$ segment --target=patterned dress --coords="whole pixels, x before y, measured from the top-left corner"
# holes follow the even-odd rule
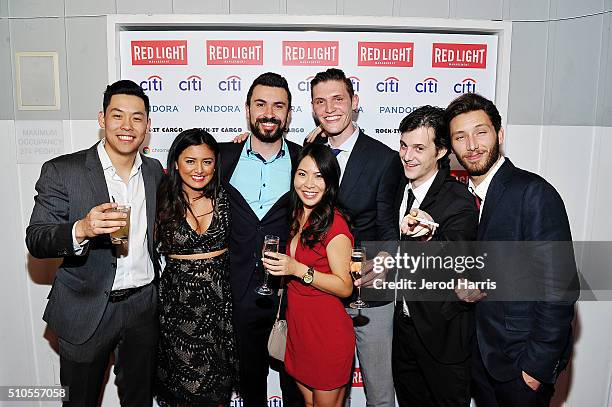
[[[233,386],[237,383],[238,361],[232,322],[232,305],[229,281],[229,255],[227,251],[223,254],[209,259],[193,260],[181,260],[166,258],[167,263],[160,280],[159,301],[160,334],[156,380],[156,398],[160,406],[216,406],[229,403]],[[200,235],[184,219],[173,229],[160,231],[160,252],[164,254],[189,254],[213,252],[228,247],[230,224],[229,202],[226,192],[221,189],[209,228]]]

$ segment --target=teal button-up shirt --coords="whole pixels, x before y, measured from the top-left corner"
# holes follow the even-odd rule
[[[278,154],[267,161],[258,153],[251,148],[251,136],[246,142],[229,183],[240,192],[257,216],[261,220],[280,197],[289,191],[291,183],[291,161],[287,146],[284,138]]]

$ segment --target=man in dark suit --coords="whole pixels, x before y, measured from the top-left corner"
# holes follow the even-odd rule
[[[267,377],[271,359],[268,355],[267,343],[279,303],[278,295],[262,296],[254,290],[264,282],[264,272],[261,262],[264,235],[275,235],[280,237],[280,251],[284,252],[289,230],[289,192],[301,147],[283,138],[290,118],[291,96],[286,79],[275,73],[268,72],[261,75],[253,82],[247,94],[245,109],[252,134],[245,141],[238,143],[220,143],[222,180],[229,194],[231,207],[232,227],[230,238],[230,277],[233,299],[234,325],[238,343],[240,363],[240,393],[246,407],[267,405]],[[286,375],[280,365],[281,386],[283,393],[283,404],[287,406],[303,406],[303,399],[293,379]],[[277,289],[279,280],[271,277],[268,284]]]
[[[405,298],[398,302],[396,307],[393,340],[393,377],[399,406],[469,406],[470,360],[472,332],[472,311],[470,305],[457,301],[454,291],[450,291],[448,301],[419,300],[415,298]],[[399,154],[404,167],[404,171],[397,198],[401,223],[402,240],[433,241],[475,241],[478,223],[478,214],[473,197],[464,185],[451,176],[449,163],[450,141],[443,108],[423,106],[411,113],[402,120],[399,127],[401,134]],[[417,219],[424,219],[437,223],[437,227],[422,223]],[[423,278],[435,277],[425,274]]]
[[[311,92],[313,113],[320,125],[322,132],[314,142],[327,143],[335,154],[341,167],[341,181],[338,196],[339,203],[349,216],[356,245],[369,241],[397,241],[399,234],[399,220],[397,211],[394,207],[395,196],[402,174],[402,167],[397,153],[382,143],[366,135],[353,120],[353,112],[357,111],[359,99],[355,93],[351,82],[341,70],[333,68],[316,74],[311,83]],[[357,352],[364,383],[368,407],[390,407],[395,405],[391,365],[391,355],[393,315],[393,302],[370,302],[368,308],[360,310],[346,309],[353,316],[361,314],[368,322],[355,327]],[[369,262],[369,271],[372,271],[372,262]],[[370,258],[378,253],[368,253]],[[362,282],[357,279],[356,286]]]
[[[452,148],[459,161],[470,174],[469,188],[476,195],[480,208],[478,241],[535,241],[534,247],[555,247],[555,242],[571,242],[570,226],[562,199],[554,188],[540,176],[518,168],[499,152],[504,140],[504,131],[498,110],[492,102],[477,94],[464,94],[453,101],[446,109],[446,117],[449,124]],[[472,373],[473,396],[479,407],[500,406],[548,406],[553,393],[555,380],[567,364],[572,349],[571,323],[573,318],[577,289],[555,301],[545,298],[528,301],[491,301],[491,297],[478,302],[475,313],[476,325],[476,337]],[[570,245],[564,263],[550,252],[541,252],[531,263],[523,261],[524,253],[507,253],[506,261],[518,266],[506,269],[532,272],[531,282],[535,283],[544,274],[551,280],[547,283],[556,285],[555,279],[576,278],[573,263],[573,252]],[[561,270],[566,270],[571,262],[571,275],[560,275]],[[480,297],[470,297],[469,302]]]
[[[122,405],[150,407],[152,403],[152,383],[154,360],[158,334],[157,308],[157,290],[153,284],[158,268],[153,246],[153,233],[157,187],[163,175],[160,162],[141,155],[138,151],[150,126],[148,98],[139,86],[132,81],[122,80],[108,86],[104,94],[103,109],[97,117],[106,137],[91,148],[52,159],[44,164],[36,188],[35,204],[26,234],[26,244],[31,254],[38,258],[64,257],[56,275],[43,318],[59,338],[61,384],[69,387],[69,401],[64,405],[97,406],[110,356],[114,351],[116,380]],[[116,231],[127,222],[123,214],[111,211],[118,203],[131,205],[129,241],[118,245],[111,244],[109,234]]]

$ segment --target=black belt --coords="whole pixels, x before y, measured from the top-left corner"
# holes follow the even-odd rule
[[[150,283],[143,286],[131,288],[116,290],[111,291],[109,297],[109,302],[114,303],[122,301],[128,298],[134,294],[149,286],[152,283]]]

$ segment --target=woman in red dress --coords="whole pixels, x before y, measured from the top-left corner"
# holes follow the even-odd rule
[[[336,158],[326,145],[310,144],[302,150],[291,193],[292,217],[290,240],[286,254],[267,252],[263,260],[265,266],[272,275],[290,276],[287,292],[288,304],[286,314],[288,328],[285,369],[297,382],[307,406],[325,407],[342,406],[353,363],[355,339],[352,321],[340,300],[350,295],[353,289],[349,268],[353,239],[346,221],[336,206],[336,197],[339,185],[340,169]]]

